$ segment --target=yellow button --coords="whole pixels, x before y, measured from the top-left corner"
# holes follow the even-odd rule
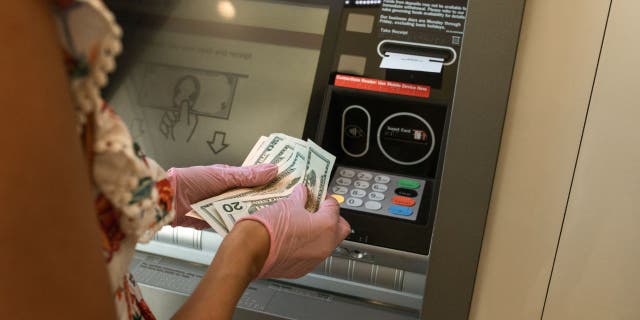
[[[335,199],[341,204],[345,201],[345,198],[343,196],[336,194],[332,194],[331,197],[333,197]]]

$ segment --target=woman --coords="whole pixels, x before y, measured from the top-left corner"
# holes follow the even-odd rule
[[[22,0],[6,2],[0,12],[1,19],[0,38],[3,48],[0,59],[2,93],[0,100],[6,111],[0,130],[0,142],[3,149],[0,168],[1,186],[0,242],[3,254],[1,296],[3,316],[9,319],[34,318],[149,319],[154,318],[127,269],[137,241],[147,241],[164,225],[201,226],[200,222],[185,216],[190,203],[213,196],[234,187],[262,185],[274,178],[277,168],[271,165],[238,168],[221,165],[173,169],[166,173],[135,144],[121,121],[99,96],[100,88],[106,84],[106,74],[114,69],[114,58],[120,50],[120,31],[111,14],[99,0],[73,1]],[[291,197],[240,221],[222,243],[212,264],[195,291],[175,317],[180,318],[229,319],[241,294],[252,279],[274,277],[299,277],[310,271],[345,238],[350,229],[348,223],[340,217],[338,204],[332,199],[324,200],[319,211],[312,215],[304,209],[307,189],[298,185]]]

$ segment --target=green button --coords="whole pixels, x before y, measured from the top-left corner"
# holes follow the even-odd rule
[[[399,187],[412,189],[416,189],[420,188],[420,182],[412,180],[404,179],[400,179],[397,184],[398,184]]]

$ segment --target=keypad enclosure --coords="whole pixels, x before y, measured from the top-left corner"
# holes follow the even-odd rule
[[[338,166],[335,170],[327,191],[329,195],[338,195],[339,200],[342,196],[344,201],[340,204],[341,208],[359,212],[385,216],[397,219],[415,221],[418,217],[420,207],[427,182],[421,179],[354,167]],[[415,200],[415,204],[411,206],[392,203],[395,196],[407,199]],[[406,189],[415,190],[416,197],[407,197],[396,193],[396,189]],[[419,188],[409,188],[400,185],[400,181],[413,181],[419,184]],[[411,210],[410,215],[393,213],[393,211]],[[386,186],[386,191],[382,186]],[[381,194],[384,198],[380,199]]]
[[[434,96],[428,99],[394,95],[332,86],[326,97],[327,117],[319,122],[322,128],[320,142],[323,148],[336,156],[336,163],[332,174],[331,187],[335,186],[340,167],[417,180],[424,187],[415,198],[416,202],[409,219],[388,212],[388,206],[379,210],[366,209],[363,204],[361,208],[341,205],[341,215],[351,224],[352,232],[346,240],[387,248],[416,253],[425,255],[429,253],[431,234],[435,217],[440,176],[442,151],[445,143],[444,137],[447,102],[442,96]],[[394,122],[385,124],[384,120],[400,112],[413,114],[427,121],[434,132],[428,132],[435,143],[433,150],[425,161],[414,164],[400,164],[389,159],[381,150],[378,135],[381,127],[386,128],[388,124],[393,127],[412,128],[415,123],[408,122],[403,125]],[[380,136],[387,151],[404,151],[407,157],[397,157],[397,159],[409,162],[411,154],[418,150],[403,137],[384,137]],[[395,138],[399,138],[396,145],[397,150],[390,150]],[[356,111],[356,116],[365,112],[366,116],[353,117],[352,111]],[[350,130],[357,126],[362,130]],[[391,188],[387,192],[393,193],[395,189]],[[415,117],[402,117],[406,119],[415,119]],[[360,144],[355,143],[358,139],[362,140]],[[333,192],[329,188],[328,195]]]

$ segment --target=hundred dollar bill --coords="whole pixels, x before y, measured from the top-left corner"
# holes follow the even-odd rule
[[[229,230],[231,230],[237,221],[241,218],[252,214],[263,208],[274,204],[282,199],[287,197],[289,195],[274,195],[266,197],[240,200],[241,199],[231,199],[219,201],[214,204],[217,211],[222,213],[221,215],[226,225],[231,226]]]
[[[305,173],[303,182],[309,191],[307,202],[305,208],[311,212],[315,212],[318,210],[320,202],[326,197],[327,190],[331,172],[336,158],[331,154],[320,147],[310,140],[307,140],[308,146],[308,153]]]

